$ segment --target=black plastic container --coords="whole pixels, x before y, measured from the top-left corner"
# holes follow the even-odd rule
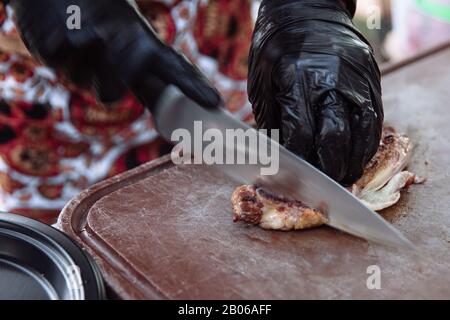
[[[69,238],[61,232],[49,226],[34,220],[13,214],[0,213],[0,299],[37,300],[89,300],[106,299],[105,290],[103,281],[98,267],[90,256]]]

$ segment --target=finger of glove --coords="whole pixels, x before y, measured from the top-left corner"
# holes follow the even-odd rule
[[[337,91],[329,91],[324,97],[317,107],[317,133],[315,145],[318,158],[318,166],[322,171],[333,179],[339,182],[346,176],[351,149],[351,135],[349,115],[347,103]]]
[[[266,63],[267,64],[258,64],[258,68],[249,69],[248,86],[248,92],[249,100],[251,104],[255,120],[259,129],[264,129],[268,130],[275,129],[281,130],[280,108],[279,104],[276,100],[273,91],[272,79],[273,79],[271,71],[271,65]]]
[[[159,77],[163,82],[177,86],[182,92],[205,108],[215,108],[221,106],[223,103],[220,94],[198,69],[191,64],[186,58],[176,52],[171,48],[165,46],[161,46],[157,53],[157,58],[155,62],[151,64],[151,69],[152,73]]]
[[[122,80],[119,75],[117,75],[115,71],[105,60],[100,60],[94,68],[93,87],[97,97],[101,102],[106,103],[112,103],[117,101],[124,96],[127,90],[127,86]]]
[[[149,111],[154,112],[154,107],[158,101],[162,93],[167,86],[167,83],[166,83],[157,77],[152,75],[148,75],[147,77],[138,83],[133,86],[132,90],[135,95],[139,100]]]
[[[48,55],[55,53],[57,47],[65,41],[64,32],[61,32],[65,26],[59,16],[62,11],[53,7],[51,9],[56,13],[52,15],[46,15],[49,9],[47,8],[53,3],[43,0],[44,4],[34,2],[20,1],[13,1],[9,4],[13,7],[14,11],[16,26],[19,31],[26,46],[33,55],[41,57],[44,61]]]
[[[366,165],[377,151],[381,135],[381,131],[382,127],[380,123],[379,115],[374,110],[371,106],[371,102],[367,101],[366,105],[358,106],[353,107],[350,118],[352,134],[352,147],[347,174],[342,183],[346,185],[350,185],[357,181],[362,175]]]
[[[307,80],[301,69],[301,65],[294,59],[283,59],[279,65],[274,71],[276,92],[275,99],[280,109],[281,129],[282,144],[288,149],[311,163],[315,163],[314,142],[315,123],[311,105],[307,95]]]

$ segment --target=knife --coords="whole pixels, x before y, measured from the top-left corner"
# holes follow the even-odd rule
[[[297,156],[263,134],[259,134],[259,139],[267,139],[266,144],[275,144],[279,149],[279,172],[274,175],[261,175],[261,164],[215,164],[214,166],[242,184],[256,184],[273,193],[278,194],[298,200],[309,206],[323,211],[328,217],[330,226],[348,233],[377,243],[395,247],[413,248],[412,243],[396,229],[379,215],[365,206],[355,196],[326,175],[304,160]],[[170,85],[164,91],[156,104],[152,109],[154,119],[157,130],[166,140],[171,141],[172,132],[177,129],[185,129],[194,136],[194,121],[202,121],[203,131],[212,128],[220,130],[225,138],[226,129],[256,130],[236,119],[227,111],[223,109],[208,110],[202,107],[183,94],[177,87]],[[258,151],[246,145],[233,145],[224,145],[224,148],[233,148],[236,153],[243,152],[248,155],[253,154]]]

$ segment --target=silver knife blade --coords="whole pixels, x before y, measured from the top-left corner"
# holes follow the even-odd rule
[[[413,249],[412,244],[395,228],[376,213],[369,209],[352,194],[333,180],[311,165],[264,135],[260,134],[258,139],[267,139],[267,143],[275,143],[279,149],[279,170],[277,174],[268,176],[260,175],[261,164],[220,164],[214,166],[242,184],[256,184],[275,194],[286,196],[300,201],[311,207],[323,210],[328,216],[330,226],[348,233],[374,242],[391,246],[398,246]],[[230,113],[223,109],[209,110],[203,108],[184,95],[175,86],[169,86],[161,96],[153,111],[156,126],[160,134],[170,142],[174,130],[182,128],[194,134],[194,121],[202,121],[203,131],[212,128],[220,130],[224,136],[227,129],[254,129],[233,117]],[[248,155],[258,151],[246,146],[225,145],[224,148],[234,148],[236,152],[244,152]]]

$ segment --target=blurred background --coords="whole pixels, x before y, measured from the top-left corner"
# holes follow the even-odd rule
[[[369,40],[374,48],[379,63],[396,62],[431,48],[450,41],[450,0],[359,0],[354,22],[358,28]]]

